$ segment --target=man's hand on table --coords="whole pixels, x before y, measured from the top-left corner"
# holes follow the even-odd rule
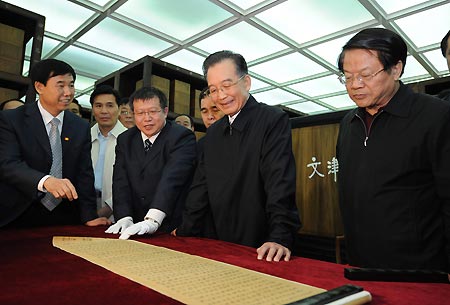
[[[290,260],[291,252],[289,249],[277,243],[273,242],[266,242],[260,247],[256,250],[257,254],[257,259],[262,260],[266,255],[266,261],[272,261],[279,262],[284,256],[284,261],[288,261]]]
[[[94,226],[107,225],[111,225],[111,221],[108,218],[104,217],[101,217],[94,219],[85,223],[86,226]]]

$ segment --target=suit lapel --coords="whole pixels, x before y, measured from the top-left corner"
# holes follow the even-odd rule
[[[64,115],[63,128],[61,132],[61,138],[62,150],[63,156],[65,156],[68,149],[71,145],[71,142],[76,139],[74,138],[76,130],[75,128],[77,124],[76,125],[76,121],[74,124],[74,117],[71,117],[68,111],[65,111]]]
[[[159,155],[164,146],[164,142],[166,138],[166,134],[170,128],[171,124],[170,122],[166,122],[166,124],[163,128],[153,144],[151,148],[147,153],[143,153],[144,155],[144,161],[141,172],[145,170],[147,166],[151,163],[151,161]],[[142,151],[144,151],[143,146],[142,137],[141,139]]]
[[[29,142],[30,147],[34,147],[39,146],[44,150],[47,155],[51,157],[51,149],[49,140],[47,132],[40,112],[36,102],[31,105],[27,107],[25,111],[26,117],[25,123],[26,127],[25,130],[29,130],[31,135],[32,135],[33,139],[37,144],[36,146]]]

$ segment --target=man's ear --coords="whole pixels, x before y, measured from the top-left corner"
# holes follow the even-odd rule
[[[400,76],[403,68],[403,64],[402,61],[399,60],[396,65],[394,65],[391,69],[393,74],[396,81],[400,79]]]
[[[42,82],[35,81],[34,86],[37,93],[40,94],[42,93],[44,86],[45,88],[44,84],[40,83]]]

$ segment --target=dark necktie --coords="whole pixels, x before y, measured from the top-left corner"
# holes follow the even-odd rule
[[[49,138],[52,154],[52,163],[50,171],[50,175],[56,178],[62,178],[62,150],[61,139],[58,127],[60,120],[54,117],[50,122],[51,126],[49,134]],[[61,201],[61,199],[57,199],[50,193],[46,193],[46,195],[42,198],[41,202],[48,210],[52,211]]]
[[[150,149],[152,146],[152,144],[149,139],[146,139],[144,142],[145,145],[144,150],[146,154]]]

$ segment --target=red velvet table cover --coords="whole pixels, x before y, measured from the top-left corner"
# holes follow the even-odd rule
[[[179,302],[73,255],[52,246],[52,236],[80,236],[110,238],[117,238],[117,235],[104,234],[105,227],[66,226],[28,229],[0,229],[0,304],[44,304],[48,305],[93,304],[123,304],[127,305],[144,304],[180,304]],[[450,284],[416,283],[373,282],[349,281],[343,275],[345,265],[341,265],[298,257],[293,257],[290,262],[276,262],[257,261],[256,256],[256,249],[220,241],[198,238],[174,237],[164,234],[152,236],[137,237],[138,241],[216,260],[321,288],[330,289],[349,283],[361,286],[371,293],[373,298],[372,304],[450,304]]]

